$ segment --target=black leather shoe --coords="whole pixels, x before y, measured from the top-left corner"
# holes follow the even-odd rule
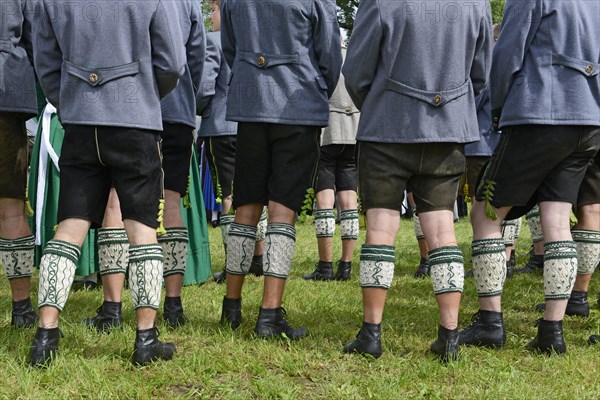
[[[590,308],[588,300],[588,293],[586,292],[572,291],[571,295],[568,301],[565,314],[569,316],[577,316],[588,317],[590,313]],[[541,312],[545,312],[545,303],[541,303],[536,305],[536,311]]]
[[[528,347],[533,350],[541,352],[548,355],[553,353],[553,352],[560,355],[566,353],[566,346],[563,335],[562,321],[547,321],[540,318],[536,323],[538,330],[536,337],[528,343]]]
[[[304,280],[328,281],[334,280],[333,271],[333,266],[331,262],[326,262],[320,261],[316,264],[316,268],[314,272],[303,276]]]
[[[226,282],[226,274],[227,274],[226,270],[224,270],[221,272],[213,274],[213,278],[217,284],[222,284]]]
[[[513,274],[528,273],[533,273],[538,271],[543,273],[544,261],[544,255],[539,255],[531,254],[530,258],[527,264],[522,268],[513,268]]]
[[[222,312],[220,322],[223,325],[228,325],[234,330],[238,328],[242,324],[242,319],[241,298],[235,299],[230,299],[224,296],[222,306]]]
[[[132,357],[132,363],[137,366],[142,366],[158,360],[171,360],[176,351],[176,346],[172,343],[163,343],[158,338],[160,333],[156,327],[144,330],[136,330],[136,338],[134,344],[134,351]]]
[[[97,315],[94,317],[86,318],[81,322],[90,328],[94,328],[101,332],[104,332],[113,327],[119,327],[123,325],[122,311],[122,302],[114,302],[104,301],[102,305],[97,310]]]
[[[181,297],[165,297],[164,305],[163,318],[166,324],[172,328],[185,325],[187,319],[184,314],[182,304]]]
[[[248,272],[253,275],[257,277],[263,276],[264,275],[263,268],[263,256],[261,255],[259,256],[253,256],[253,258]]]
[[[265,309],[261,307],[259,313],[254,332],[259,337],[267,339],[281,337],[283,333],[289,340],[297,340],[306,336],[310,333],[307,328],[295,328],[291,327],[285,317],[286,311],[281,307],[273,309]]]
[[[335,275],[334,278],[336,281],[346,281],[350,279],[352,266],[351,261],[347,262],[340,260],[337,263],[337,270]]]
[[[503,316],[501,312],[496,312],[480,310],[472,316],[472,324],[460,332],[458,345],[470,345],[493,348],[503,348],[506,342],[506,335],[503,323]]]
[[[459,329],[450,330],[440,325],[438,328],[438,338],[431,344],[430,351],[438,357],[443,362],[454,361],[458,359],[459,345]]]
[[[473,278],[474,276],[474,270],[472,269],[470,270],[465,272],[465,273],[464,277],[467,278]]]
[[[511,249],[511,253],[509,259],[506,263],[506,277],[509,278],[513,276],[515,271],[516,262],[516,258],[515,251]]]
[[[420,263],[415,273],[414,274],[414,278],[421,279],[425,278],[430,275],[430,268],[429,263],[427,259],[423,257],[421,257]]]
[[[24,300],[16,301],[12,301],[12,312],[11,325],[20,328],[31,328],[37,323],[38,317],[32,305],[30,297]]]
[[[374,324],[363,322],[362,326],[355,340],[345,345],[343,349],[343,353],[354,353],[362,355],[369,355],[375,358],[379,358],[382,354],[381,337],[381,324]]]
[[[59,328],[46,329],[38,327],[32,343],[30,347],[29,358],[29,365],[37,367],[47,367],[59,351],[59,340],[63,335]]]

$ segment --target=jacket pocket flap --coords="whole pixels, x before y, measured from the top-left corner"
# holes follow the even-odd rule
[[[239,56],[240,60],[247,62],[259,68],[267,68],[279,65],[292,64],[299,64],[299,57],[297,53],[291,54],[274,54],[251,52],[239,50]]]
[[[10,48],[11,50],[12,45],[10,40],[0,40],[0,52],[3,52],[10,53]]]
[[[556,53],[552,53],[552,65],[559,65],[568,67],[580,72],[588,77],[597,76],[600,70],[600,64],[580,59],[573,58],[571,57]]]
[[[436,107],[440,107],[468,93],[470,89],[470,78],[463,84],[457,88],[435,92],[417,89],[388,78],[386,84],[387,89],[398,93],[418,99]]]
[[[124,65],[111,67],[91,69],[77,66],[65,60],[65,68],[68,73],[85,81],[92,86],[99,86],[116,79],[128,76],[136,75],[139,71],[139,63],[138,61]]]
[[[328,86],[323,76],[318,76],[315,78],[319,87],[323,90],[328,90]]]

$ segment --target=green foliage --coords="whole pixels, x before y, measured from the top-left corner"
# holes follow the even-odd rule
[[[505,3],[506,0],[490,0],[492,16],[493,22],[494,24],[503,22],[502,21]]]
[[[350,37],[352,32],[356,11],[357,8],[361,0],[336,0],[338,11],[338,17],[339,23],[341,28],[346,29],[348,33],[348,37]]]
[[[204,22],[207,33],[208,32],[212,31],[212,23],[210,19],[210,15],[212,8],[212,4],[210,0],[201,0],[201,9]]]

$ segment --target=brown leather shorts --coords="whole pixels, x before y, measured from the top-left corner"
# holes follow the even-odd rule
[[[25,195],[28,165],[29,164],[27,142],[27,135],[25,125],[25,120],[23,114],[0,112],[0,198],[4,198],[25,199]]]
[[[357,149],[357,159],[359,179],[359,193],[362,205],[365,210],[376,208],[381,208],[401,211],[404,193],[408,185],[412,190],[418,212],[427,212],[445,210],[453,211],[459,185],[459,181],[465,170],[464,144],[448,143],[434,143],[412,144],[392,143],[358,142]]]

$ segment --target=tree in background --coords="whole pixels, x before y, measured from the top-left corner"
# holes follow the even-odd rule
[[[340,27],[346,30],[348,34],[348,37],[350,37],[352,32],[356,11],[357,8],[361,0],[336,0],[338,12],[338,18]]]
[[[503,22],[502,21],[503,13],[506,0],[490,0],[491,5],[492,17],[494,24]]]
[[[210,15],[212,8],[212,2],[209,0],[201,0],[201,10],[204,22],[205,28],[207,32],[211,32],[212,30],[212,23],[210,19]]]

